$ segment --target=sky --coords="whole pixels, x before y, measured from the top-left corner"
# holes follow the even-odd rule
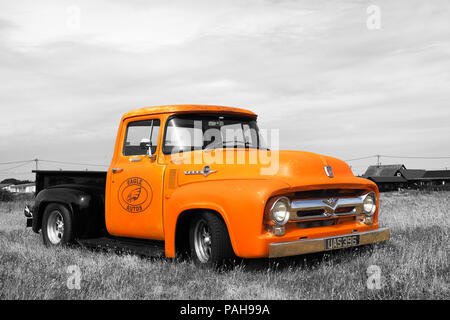
[[[174,1],[114,0],[106,1],[56,0],[52,1],[0,0],[0,165],[0,178],[32,178],[33,163],[15,163],[36,158],[56,161],[103,165],[107,167],[40,162],[40,169],[75,169],[106,170],[111,159],[120,118],[127,111],[143,107],[173,104],[212,104],[247,108],[258,114],[260,127],[280,130],[280,149],[311,151],[347,160],[379,154],[414,157],[450,157],[450,2],[402,0],[391,1],[257,0]],[[403,163],[408,168],[442,169],[450,166],[450,159],[380,158],[383,164]],[[376,157],[348,162],[356,175],[363,173],[369,164],[376,164]]]

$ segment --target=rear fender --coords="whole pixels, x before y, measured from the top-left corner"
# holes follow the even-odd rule
[[[73,215],[74,225],[75,237],[80,238],[89,237],[99,235],[105,230],[104,207],[104,200],[92,190],[92,192],[86,189],[82,190],[67,187],[61,188],[56,187],[43,190],[38,194],[35,200],[34,212],[32,228],[34,232],[38,233],[42,226],[43,215],[48,204],[53,203],[61,204],[67,206]]]

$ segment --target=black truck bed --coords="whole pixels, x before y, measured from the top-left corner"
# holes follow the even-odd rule
[[[105,189],[106,185],[107,171],[69,171],[57,170],[53,171],[49,170],[38,170],[32,172],[36,173],[36,195],[42,190],[52,187],[60,185],[80,185],[96,187],[100,188]]]

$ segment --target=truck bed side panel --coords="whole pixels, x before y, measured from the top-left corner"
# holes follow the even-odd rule
[[[104,190],[106,186],[106,179],[107,173],[99,171],[32,171],[36,173],[36,195],[41,191],[50,187],[61,185],[79,185],[99,187]]]
[[[36,197],[34,209],[33,226],[33,231],[38,232],[40,231],[43,214],[48,203],[58,203],[66,205],[74,215],[76,227],[76,238],[83,238],[104,235],[105,229],[104,208],[106,180],[106,172],[61,171],[36,171]]]

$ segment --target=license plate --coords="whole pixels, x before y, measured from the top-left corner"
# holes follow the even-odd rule
[[[360,236],[358,235],[348,235],[350,236],[345,236],[326,239],[324,240],[325,242],[325,250],[331,250],[345,248],[356,246],[358,246],[360,242]]]

